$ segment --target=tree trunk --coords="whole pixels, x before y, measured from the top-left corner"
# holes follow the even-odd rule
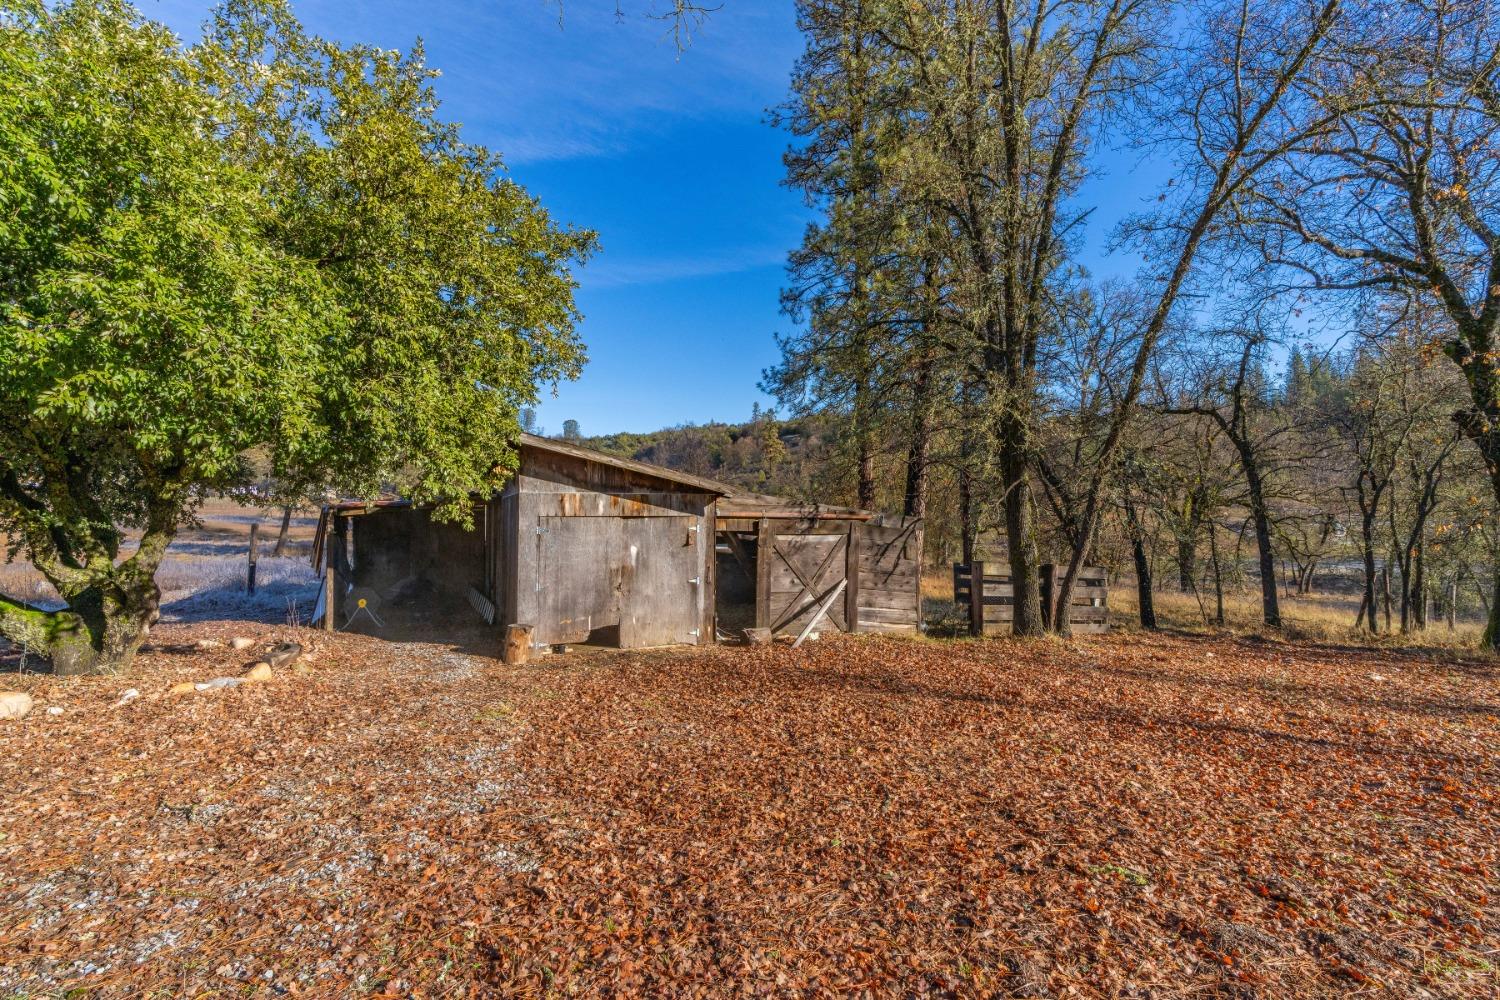
[[[919,365],[914,386],[914,402],[911,435],[908,449],[905,498],[903,512],[906,517],[925,517],[926,512],[931,435],[930,363],[924,359]]]
[[[1254,455],[1242,447],[1242,460],[1246,476],[1249,506],[1257,543],[1262,587],[1264,624],[1274,628],[1281,628],[1281,621],[1273,546],[1260,469]]]
[[[958,511],[961,540],[961,562],[972,565],[975,556],[976,534],[972,508],[972,484],[966,456],[963,456],[958,473]]]
[[[873,444],[870,433],[863,430],[859,435],[858,450],[858,507],[865,510],[873,510],[876,505],[875,462]]]
[[[272,553],[273,557],[284,557],[288,541],[290,525],[294,509],[292,506],[283,506],[282,511],[282,517],[276,542]]]
[[[1225,625],[1224,591],[1222,583],[1221,564],[1216,538],[1216,525],[1210,521],[1209,528],[1209,535],[1213,576],[1214,581],[1216,610],[1215,622],[1220,628]]]
[[[1196,568],[1196,539],[1190,536],[1178,538],[1176,559],[1178,567],[1178,577],[1179,589],[1185,593],[1195,590]]]
[[[1156,630],[1158,626],[1155,614],[1150,560],[1144,544],[1144,536],[1135,506],[1127,494],[1125,501],[1127,528],[1130,536],[1137,586],[1139,623],[1143,629]]]
[[[1361,500],[1361,543],[1365,581],[1365,593],[1362,607],[1368,616],[1368,628],[1372,635],[1379,632],[1377,613],[1377,574],[1374,549],[1374,532],[1375,510],[1379,498],[1367,505],[1362,495]]]
[[[1026,463],[1018,448],[1004,448],[1000,461],[1005,497],[1004,503],[1013,594],[1013,634],[1020,636],[1035,636],[1043,634],[1045,630],[1041,606],[1038,550],[1034,504]]]
[[[1417,541],[1414,556],[1414,570],[1412,583],[1414,619],[1413,623],[1416,631],[1425,631],[1427,624],[1428,611],[1427,602],[1427,587],[1425,575],[1425,546],[1420,535]]]
[[[158,615],[160,594],[154,579],[154,564],[146,574],[132,560],[94,573],[95,583],[67,592],[68,607],[58,611],[47,611],[0,596],[0,635],[49,659],[55,674],[68,676],[119,672],[127,669]]]

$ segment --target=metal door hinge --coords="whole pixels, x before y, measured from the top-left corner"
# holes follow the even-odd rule
[[[688,580],[689,583],[695,585],[701,585],[702,580],[701,577],[693,577]]]
[[[543,526],[537,526],[534,530],[537,535],[542,535],[548,533],[548,529]]]

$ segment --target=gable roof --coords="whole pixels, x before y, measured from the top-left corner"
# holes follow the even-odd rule
[[[668,482],[692,487],[696,490],[718,496],[726,496],[732,492],[732,488],[718,481],[678,471],[662,466],[626,458],[560,440],[522,433],[520,445],[582,460],[604,464],[649,476]]]

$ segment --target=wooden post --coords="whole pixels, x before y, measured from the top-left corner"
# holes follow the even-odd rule
[[[792,649],[798,648],[813,631],[832,605],[839,597],[841,591],[845,590],[848,582],[847,578],[838,582],[833,590],[817,607],[815,611],[794,642]]]
[[[1456,573],[1448,586],[1447,627],[1450,632],[1454,631],[1456,627],[1457,583]]]
[[[970,571],[970,627],[971,635],[982,636],[984,631],[984,582],[985,562],[976,558],[969,563]]]
[[[247,579],[247,593],[254,595],[256,588],[256,576],[258,549],[258,537],[259,523],[255,522],[250,527]]]
[[[1041,607],[1044,630],[1051,631],[1054,627],[1053,623],[1055,592],[1056,574],[1056,564],[1045,564],[1040,567],[1040,589]]]
[[[770,610],[772,569],[772,561],[775,557],[775,535],[770,518],[762,517],[758,525],[756,560],[756,627],[767,628],[772,626]]]
[[[324,590],[323,599],[324,606],[323,625],[324,632],[334,632],[334,616],[335,572],[331,562],[325,566],[323,585]]]
[[[859,522],[850,521],[848,525],[845,577],[847,584],[845,591],[845,616],[847,629],[850,634],[859,633],[860,566],[863,538],[863,525]]]
[[[531,654],[534,626],[525,624],[513,624],[508,627],[503,652],[503,660],[508,665],[522,665],[528,662]]]

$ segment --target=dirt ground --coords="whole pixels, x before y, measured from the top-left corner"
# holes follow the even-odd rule
[[[1275,643],[1122,635],[1069,643],[828,638],[801,648],[576,653],[513,669],[465,649],[231,622],[165,625],[129,676],[69,680],[10,674],[3,682],[36,695],[33,714],[0,728],[0,996],[746,996],[1497,996],[1500,871],[1500,682],[1494,661]],[[236,670],[248,654],[170,645],[246,632],[263,641],[293,637],[310,644],[310,662],[263,685],[169,697],[169,686]]]

